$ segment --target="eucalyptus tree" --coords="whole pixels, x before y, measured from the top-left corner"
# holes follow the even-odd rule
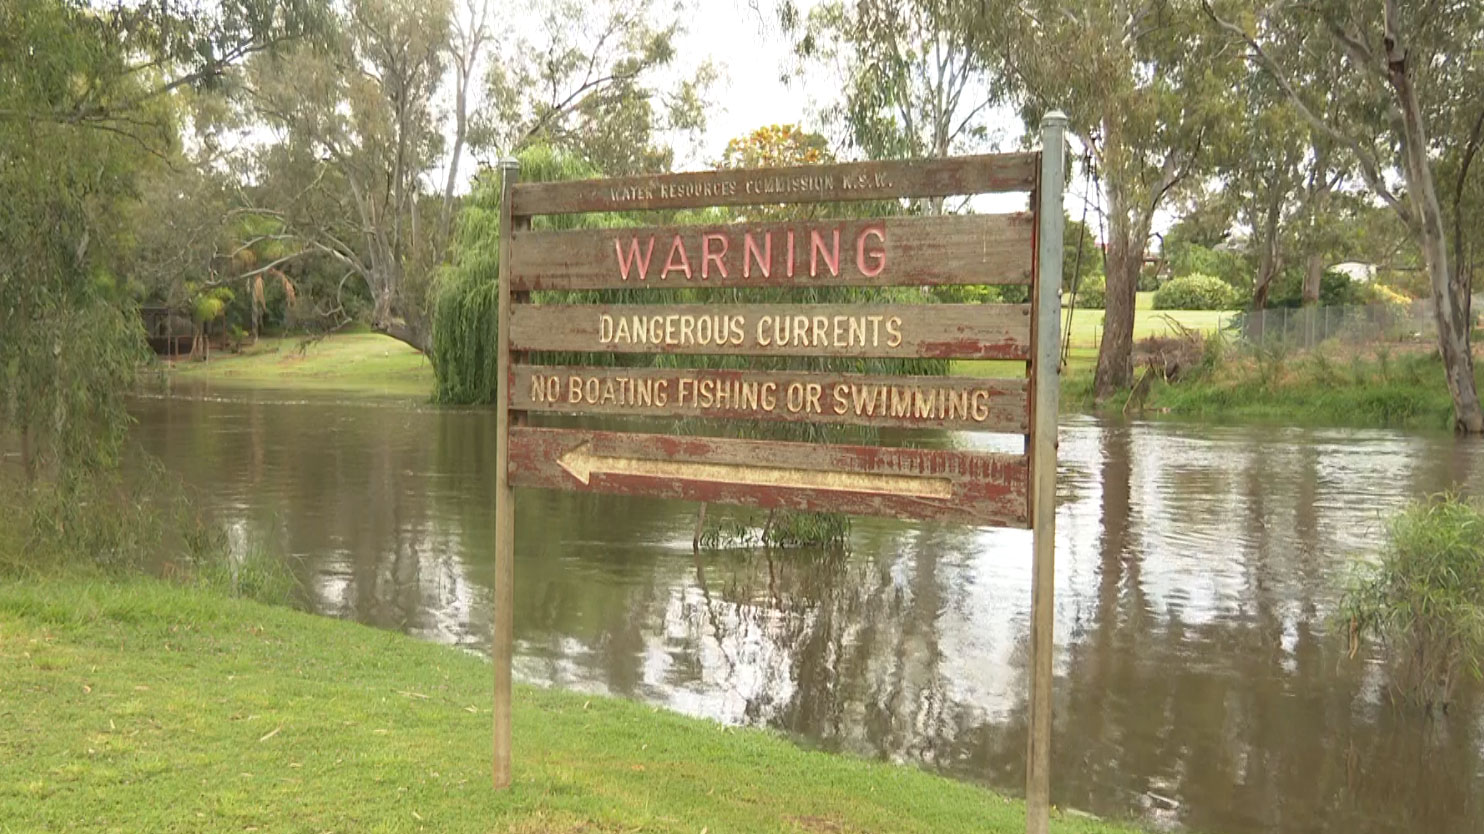
[[[450,9],[447,0],[350,0],[341,16],[329,49],[302,48],[251,62],[243,84],[250,115],[272,129],[276,141],[258,154],[257,186],[243,190],[243,200],[253,212],[280,219],[284,235],[297,238],[301,253],[317,252],[333,259],[365,284],[372,300],[371,327],[424,351],[429,336],[424,298],[433,267],[443,257],[432,236],[438,224],[426,178],[442,157],[443,139],[433,100],[444,78],[451,36]]]
[[[488,105],[471,126],[471,143],[478,149],[509,155],[539,145],[570,153],[610,176],[669,170],[674,152],[664,141],[667,136],[693,134],[705,126],[705,97],[715,73],[707,62],[688,72],[678,67],[676,45],[683,3],[668,10],[653,0],[538,0],[539,27],[533,36],[512,36],[491,65],[485,80]]]
[[[1231,126],[1242,116],[1232,93],[1241,56],[1209,32],[1197,10],[1173,0],[1095,0],[1070,6],[1057,0],[1028,0],[1014,5],[1012,24],[984,42],[1016,85],[1027,124],[1036,124],[1044,112],[1055,107],[1068,113],[1071,128],[1103,179],[1106,195],[1106,310],[1095,375],[1095,396],[1102,398],[1132,383],[1133,322],[1138,279],[1147,254],[1156,213],[1174,197],[1197,186],[1214,165],[1213,149],[1233,141]]]
[[[1008,87],[991,51],[983,48],[984,38],[1001,26],[1006,4],[971,0],[831,0],[812,9],[799,27],[794,6],[786,3],[780,8],[785,24],[796,23],[796,51],[806,72],[830,71],[843,78],[842,98],[825,109],[825,118],[842,127],[851,144],[873,159],[936,158],[985,149],[992,137],[994,107],[1007,101]],[[927,211],[941,213],[943,200],[926,201]]]
[[[1302,263],[1305,273],[1303,296],[1306,304],[1316,303],[1326,260],[1338,248],[1333,236],[1337,189],[1344,183],[1348,170],[1343,156],[1326,136],[1312,132],[1288,101],[1277,95],[1265,78],[1251,78],[1247,99],[1251,115],[1240,123],[1240,136],[1219,168],[1223,195],[1235,203],[1234,221],[1250,230],[1248,250],[1256,265],[1252,296],[1253,309],[1265,309],[1273,281],[1287,265]]]
[[[1484,433],[1484,421],[1474,375],[1470,341],[1471,259],[1464,206],[1477,184],[1476,160],[1484,135],[1484,47],[1484,5],[1475,0],[1452,0],[1423,4],[1393,0],[1254,3],[1247,0],[1203,0],[1204,8],[1217,29],[1245,48],[1248,59],[1270,76],[1311,129],[1353,157],[1358,173],[1371,195],[1393,210],[1418,246],[1428,273],[1445,375],[1453,402],[1455,428],[1468,433]],[[1343,53],[1342,71],[1331,88],[1317,90],[1303,83],[1301,71],[1317,48]]]

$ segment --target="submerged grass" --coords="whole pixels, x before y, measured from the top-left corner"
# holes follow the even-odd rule
[[[516,782],[509,792],[492,792],[489,783],[490,666],[478,656],[396,634],[145,579],[103,582],[57,578],[0,587],[0,831],[549,832],[639,831],[654,832],[1019,832],[1024,827],[1022,803],[913,769],[806,751],[769,732],[735,730],[621,700],[519,687],[515,712]],[[1111,834],[1129,829],[1079,818],[1058,818],[1053,831]]]
[[[1354,655],[1361,639],[1377,639],[1386,649],[1392,663],[1392,691],[1405,701],[1429,711],[1446,712],[1458,683],[1464,678],[1479,679],[1484,670],[1484,505],[1446,494],[1414,502],[1392,518],[1387,525],[1385,546],[1378,561],[1358,567],[1342,599],[1341,614],[1349,627]]]

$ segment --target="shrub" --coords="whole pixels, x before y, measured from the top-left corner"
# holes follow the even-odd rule
[[[1361,286],[1344,272],[1329,270],[1322,275],[1318,302],[1320,306],[1347,306],[1367,303],[1362,297]],[[1297,308],[1302,306],[1302,287],[1305,271],[1299,266],[1291,266],[1281,271],[1271,285],[1267,301],[1267,308]]]
[[[1404,309],[1409,308],[1413,300],[1388,286],[1372,282],[1359,287],[1357,294],[1360,303],[1368,305],[1382,305]]]
[[[1393,690],[1405,700],[1429,710],[1446,711],[1459,678],[1465,674],[1479,678],[1484,659],[1484,507],[1449,494],[1416,502],[1398,513],[1388,524],[1385,547],[1378,563],[1357,570],[1342,598],[1341,613],[1348,625],[1352,657],[1364,638],[1374,638],[1386,649],[1394,665]]]
[[[1155,292],[1152,306],[1157,310],[1226,310],[1236,306],[1238,299],[1237,291],[1220,279],[1212,276],[1196,274],[1168,281]]]
[[[1081,309],[1101,309],[1105,308],[1106,290],[1106,284],[1105,277],[1100,273],[1084,276],[1077,288],[1075,300],[1069,293],[1065,298],[1069,305],[1075,303],[1075,307]]]

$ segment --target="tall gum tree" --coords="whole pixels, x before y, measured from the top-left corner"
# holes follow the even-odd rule
[[[574,154],[608,176],[669,171],[675,154],[666,140],[688,138],[705,127],[706,96],[716,73],[707,61],[693,67],[681,67],[675,44],[686,5],[680,2],[671,7],[649,0],[538,0],[536,10],[542,25],[528,37],[517,37],[490,67],[485,80],[485,95],[489,104],[473,121],[469,139],[475,150],[511,155],[539,145]]]
[[[1420,250],[1427,271],[1446,380],[1453,401],[1455,429],[1471,434],[1484,433],[1484,414],[1478,397],[1471,347],[1471,284],[1462,208],[1484,136],[1484,66],[1484,5],[1474,0],[1402,4],[1399,0],[1282,2],[1259,5],[1243,0],[1203,1],[1204,10],[1218,31],[1245,47],[1248,59],[1268,73],[1313,129],[1353,155],[1367,190],[1396,213]],[[1345,72],[1328,98],[1298,82],[1298,69],[1315,42],[1343,51]],[[1451,234],[1441,194],[1449,195],[1454,222]],[[1439,170],[1448,172],[1452,182],[1439,183]]]
[[[996,71],[993,52],[983,48],[985,37],[1001,28],[1008,9],[1003,4],[978,0],[838,0],[817,5],[802,22],[793,6],[785,2],[779,10],[784,29],[796,35],[795,51],[803,69],[812,73],[825,68],[843,80],[842,98],[824,111],[826,121],[842,127],[849,142],[873,159],[934,158],[985,150],[993,138],[994,107],[1008,101],[1006,79]],[[946,209],[942,198],[923,201],[922,210],[939,215]]]
[[[987,40],[1022,99],[1027,124],[1036,124],[1047,109],[1060,108],[1069,115],[1071,132],[1079,139],[1105,184],[1107,224],[1106,251],[1106,309],[1095,376],[1095,394],[1100,400],[1133,382],[1132,350],[1136,292],[1157,212],[1181,189],[1193,185],[1211,166],[1210,146],[1230,141],[1226,134],[1238,117],[1232,95],[1234,71],[1240,67],[1239,54],[1206,31],[1203,18],[1184,4],[1162,0],[1094,0],[1073,5],[1054,0],[1030,0],[1016,4],[1004,32]]]
[[[278,142],[259,155],[258,181],[276,186],[244,190],[250,209],[282,220],[286,234],[298,237],[302,252],[328,255],[364,281],[372,300],[371,325],[378,330],[422,350],[429,340],[423,296],[433,268],[443,255],[434,238],[438,224],[426,178],[441,157],[444,143],[432,101],[443,80],[451,36],[450,7],[444,0],[353,0],[342,15],[339,35],[328,50],[302,49],[253,61],[245,78],[250,114],[272,129]]]

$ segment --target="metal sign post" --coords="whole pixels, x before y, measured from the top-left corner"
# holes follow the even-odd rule
[[[494,786],[503,789],[511,782],[511,668],[513,648],[513,486],[674,498],[759,507],[938,520],[1033,529],[1034,554],[1026,831],[1043,834],[1048,825],[1056,445],[1065,117],[1053,112],[1042,124],[1042,152],[632,177],[574,182],[518,183],[518,163],[502,160],[498,377],[501,383],[496,449]],[[1025,436],[1025,454],[795,443],[525,425],[528,415],[554,413],[818,423],[1009,432]],[[728,206],[912,199],[1016,191],[1033,193],[1031,212],[1015,214],[796,221],[781,223],[548,231],[530,229],[532,215]],[[613,289],[652,292],[701,287],[939,286],[962,284],[1030,284],[1028,304],[574,303],[563,292]],[[981,379],[809,371],[610,367],[529,362],[526,354],[693,354],[788,357],[994,359],[1025,363],[1026,377]]]

